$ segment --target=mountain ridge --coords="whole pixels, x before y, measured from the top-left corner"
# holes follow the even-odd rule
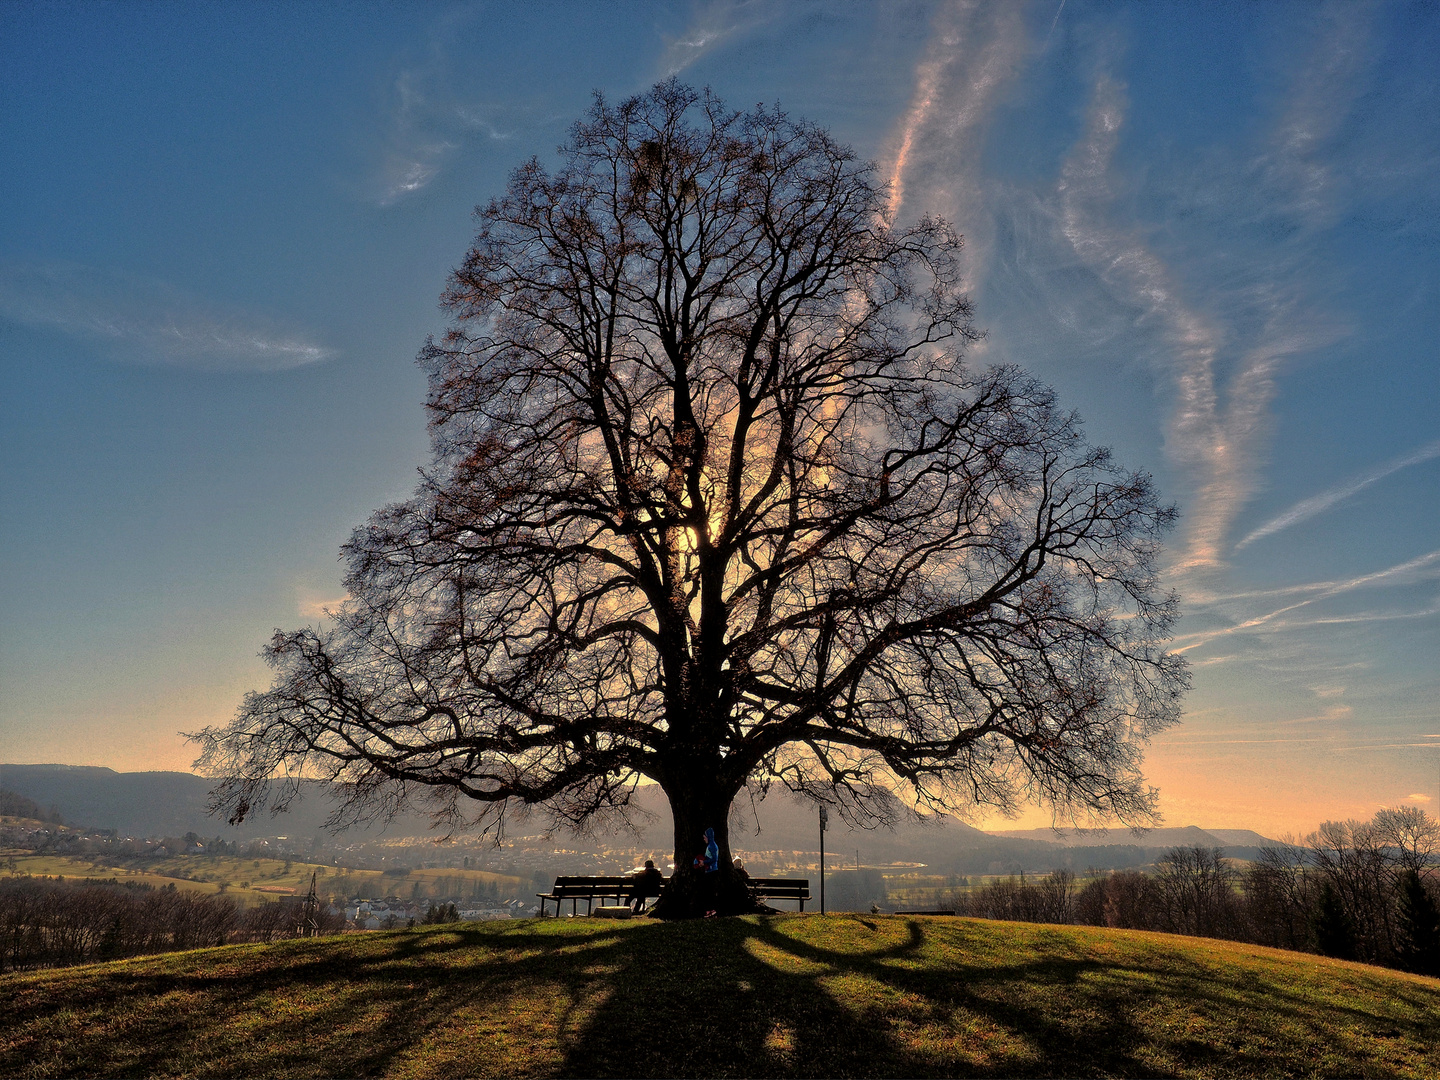
[[[834,814],[824,843],[836,866],[916,864],[941,872],[963,874],[1049,871],[1058,867],[1112,869],[1145,865],[1173,846],[1221,847],[1234,858],[1254,858],[1260,847],[1275,843],[1250,830],[1204,830],[1194,826],[1153,830],[1137,835],[1123,829],[1063,834],[1048,829],[983,831],[950,816],[901,821],[894,830],[850,828]],[[0,764],[0,787],[57,810],[70,825],[117,830],[123,837],[181,836],[188,832],[235,842],[282,835],[303,840],[322,835],[331,807],[318,786],[281,815],[260,814],[235,828],[205,813],[211,779],[179,771],[123,773],[97,766]],[[761,801],[737,800],[730,823],[732,849],[749,857],[764,851],[817,852],[820,832],[815,807],[780,791]],[[658,786],[639,787],[633,798],[635,829],[599,828],[592,837],[556,839],[567,849],[595,851],[625,845],[662,851],[671,849],[669,806]],[[428,815],[411,811],[387,823],[351,828],[340,837],[351,842],[412,837],[419,843],[435,838]],[[516,844],[549,845],[549,834],[512,838]]]

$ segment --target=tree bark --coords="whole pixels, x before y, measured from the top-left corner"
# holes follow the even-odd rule
[[[651,910],[653,918],[678,919],[753,913],[763,910],[750,893],[745,880],[734,871],[728,835],[729,807],[735,795],[713,785],[681,783],[664,789],[671,803],[674,827],[674,870],[663,894]],[[711,828],[719,851],[717,869],[708,872],[703,865],[707,842],[705,834]]]

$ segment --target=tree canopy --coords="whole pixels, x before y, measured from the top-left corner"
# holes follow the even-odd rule
[[[422,800],[450,827],[501,827],[512,809],[533,806],[572,826],[623,808],[642,778],[660,783],[674,810],[677,877],[686,877],[713,827],[728,877],[728,806],[747,785],[777,782],[861,820],[888,817],[899,807],[961,811],[1040,800],[1065,819],[1149,820],[1154,797],[1138,771],[1144,742],[1177,719],[1185,666],[1164,649],[1176,602],[1157,587],[1155,557],[1175,510],[1159,503],[1148,476],[1120,469],[1041,384],[1015,368],[971,370],[962,354],[978,337],[959,274],[960,237],[940,219],[895,227],[873,170],[819,128],[764,106],[742,113],[672,80],[616,106],[599,99],[573,130],[554,173],[533,160],[514,171],[505,193],[478,211],[479,233],[442,299],[452,326],[422,350],[434,455],[412,500],[380,510],[345,545],[348,595],[328,628],[277,632],[265,654],[277,673],[270,690],[249,695],[231,725],[202,731],[201,766],[220,779],[213,804],[235,818],[292,798],[306,776],[342,781],[348,796],[336,819]]]

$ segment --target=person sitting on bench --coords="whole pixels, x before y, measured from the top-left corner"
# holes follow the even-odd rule
[[[646,859],[643,870],[631,873],[631,905],[634,912],[638,914],[644,910],[646,899],[660,896],[665,879],[663,875],[655,866],[653,860]]]

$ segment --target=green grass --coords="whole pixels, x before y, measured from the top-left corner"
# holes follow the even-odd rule
[[[949,919],[802,915],[666,924],[578,919],[496,923],[225,948],[0,978],[0,1076],[1084,1076],[1440,1076],[1440,980],[1244,945],[1143,933]]]
[[[88,879],[101,880],[115,879],[121,883],[130,882],[160,888],[172,884],[181,890],[215,894],[219,888],[217,884],[197,882],[175,877],[150,867],[140,868],[129,866],[119,868],[96,863],[82,857],[22,854],[15,856],[17,867],[13,876],[33,875],[46,877],[57,876],[70,880]],[[4,877],[12,876],[7,870],[0,873]],[[6,864],[0,860],[0,868]],[[235,890],[237,896],[243,891]]]

